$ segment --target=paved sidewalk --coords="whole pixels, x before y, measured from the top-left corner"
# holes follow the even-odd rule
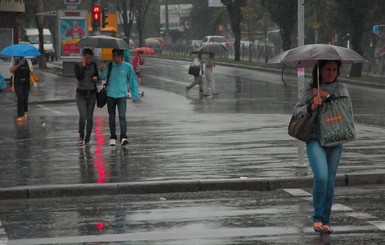
[[[145,97],[137,104],[128,102],[128,133],[130,144],[126,147],[111,147],[107,145],[109,134],[106,108],[96,109],[92,148],[76,147],[78,114],[74,100],[75,88],[70,78],[58,78],[48,73],[39,73],[43,80],[31,93],[30,114],[28,123],[19,125],[15,124],[15,95],[10,93],[1,93],[0,104],[1,123],[0,154],[0,199],[107,194],[175,192],[215,190],[272,190],[280,188],[310,187],[312,183],[311,171],[306,168],[296,168],[297,156],[297,142],[287,135],[287,125],[291,115],[281,114],[198,113],[194,111],[190,101],[185,97],[161,90],[145,88]],[[370,184],[383,184],[385,180],[385,128],[356,124],[358,141],[346,144],[337,181],[338,186]]]

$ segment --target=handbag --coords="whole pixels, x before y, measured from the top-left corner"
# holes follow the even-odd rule
[[[354,123],[354,119],[351,101],[349,97],[344,96],[342,97],[338,97],[326,100],[320,108],[318,119],[318,137],[320,142],[322,146],[328,147],[333,146],[347,142],[355,140],[356,136]]]
[[[36,83],[40,81],[40,78],[39,78],[35,75],[31,73],[30,76],[29,80],[30,84],[31,87],[35,85],[36,85]]]
[[[108,70],[106,82],[101,90],[98,92],[96,88],[96,102],[98,108],[103,108],[107,102],[107,91],[106,87],[108,86],[108,83],[112,67],[112,62],[110,62],[108,66]],[[96,83],[95,86],[96,87]]]
[[[34,74],[32,72],[30,76],[35,83],[41,81],[39,80],[41,79]]]
[[[188,71],[188,74],[195,76],[199,76],[200,70],[200,65],[198,66],[191,64]]]
[[[98,108],[103,108],[104,106],[107,102],[107,92],[106,87],[103,87],[100,91],[96,93],[97,105]]]
[[[305,142],[309,141],[315,125],[317,116],[318,114],[318,110],[311,112],[304,116],[298,117],[296,117],[293,115],[290,121],[288,128],[288,134],[293,137],[301,141]]]

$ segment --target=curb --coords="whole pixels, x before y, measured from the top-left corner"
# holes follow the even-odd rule
[[[135,182],[96,184],[51,185],[47,186],[30,186],[20,187],[0,188],[0,200],[15,199],[50,198],[59,197],[72,197],[85,196],[108,195],[135,194],[146,194],[165,193],[188,192],[215,191],[270,191],[287,188],[311,188],[313,184],[313,176],[305,177],[288,177],[275,179],[273,178],[233,179],[199,180],[173,181]],[[371,184],[385,184],[385,174],[353,174],[337,175],[335,185],[336,187],[370,185]]]

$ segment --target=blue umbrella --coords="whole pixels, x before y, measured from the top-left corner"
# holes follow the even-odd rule
[[[41,54],[38,49],[36,49],[33,45],[29,44],[16,44],[5,47],[3,50],[1,50],[0,54],[4,55],[13,56],[24,56],[33,57],[40,56]]]

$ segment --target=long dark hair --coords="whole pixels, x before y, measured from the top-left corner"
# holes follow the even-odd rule
[[[335,79],[336,81],[340,73],[340,68],[342,64],[343,63],[339,60],[319,60],[318,62],[318,66],[316,63],[315,65],[312,72],[312,86],[313,88],[317,88],[318,87],[317,82],[317,67],[319,67],[319,69],[320,72],[321,71],[324,66],[329,62],[335,62],[337,65],[337,75]],[[319,84],[321,85],[323,83],[322,74],[319,72]]]

